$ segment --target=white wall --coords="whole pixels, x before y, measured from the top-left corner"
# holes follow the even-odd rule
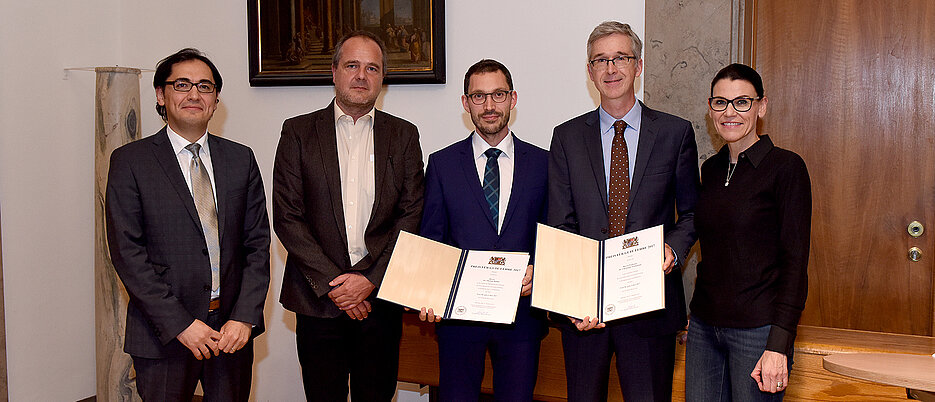
[[[202,49],[217,64],[225,80],[220,106],[209,130],[254,148],[269,193],[275,149],[283,119],[326,106],[334,94],[331,87],[250,88],[248,84],[246,13],[244,1],[148,1],[32,2],[0,0],[0,128],[0,184],[10,400],[77,400],[94,394],[93,199],[93,72],[62,72],[65,67],[118,65],[151,69],[160,58],[188,45]],[[607,18],[628,22],[643,37],[643,0],[596,0],[564,2],[474,0],[448,2],[446,34],[448,84],[387,87],[377,106],[414,122],[420,129],[425,155],[468,135],[471,123],[459,104],[464,70],[480,58],[495,58],[510,68],[519,97],[511,127],[521,137],[547,149],[554,125],[597,107],[597,97],[585,74],[585,42],[590,29]],[[294,316],[278,304],[285,252],[274,237],[271,286],[267,306],[267,333],[258,339],[254,394],[257,400],[287,401],[303,399],[294,342]],[[153,133],[163,125],[153,109],[152,73],[142,74],[143,133]],[[37,169],[28,167],[38,159],[44,165]]]
[[[119,26],[108,24],[106,16],[113,16],[119,0],[102,0],[91,2],[39,2],[4,0],[0,3],[0,148],[0,207],[2,211],[4,287],[10,401],[75,400],[95,394],[93,264],[93,203],[94,73],[69,73],[67,81],[62,68],[73,66],[113,65],[121,62],[118,44]]]

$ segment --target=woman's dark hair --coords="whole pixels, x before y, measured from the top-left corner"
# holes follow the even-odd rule
[[[171,74],[174,65],[183,62],[191,60],[199,60],[205,63],[210,69],[212,73],[216,90],[216,95],[220,93],[222,86],[222,78],[216,66],[199,50],[192,48],[184,48],[157,63],[153,81],[154,89],[164,88],[167,80]],[[166,108],[157,103],[155,108],[164,121],[167,121]]]
[[[734,63],[722,68],[716,75],[712,81],[711,86],[711,96],[713,96],[713,89],[716,83],[722,79],[735,80],[741,80],[749,82],[754,87],[757,97],[761,98],[764,96],[764,92],[762,80],[759,74],[752,68],[746,65],[738,63]]]

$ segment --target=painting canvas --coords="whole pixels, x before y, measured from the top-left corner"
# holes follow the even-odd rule
[[[436,0],[248,0],[248,20],[251,86],[302,85],[331,85],[331,63],[336,43],[344,34],[358,30],[366,30],[382,38],[386,46],[388,58],[386,84],[426,83],[445,83],[444,42],[444,2]]]

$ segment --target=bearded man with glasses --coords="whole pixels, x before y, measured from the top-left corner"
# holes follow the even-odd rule
[[[420,235],[461,249],[532,252],[535,245],[536,224],[544,221],[546,211],[547,151],[518,139],[508,126],[511,113],[518,99],[509,70],[499,62],[485,58],[471,66],[465,75],[462,102],[476,129],[466,138],[430,155],[426,175],[424,214]],[[508,325],[479,323],[453,320],[437,324],[439,351],[439,399],[443,401],[479,401],[486,351],[490,351],[493,373],[494,398],[499,401],[531,401],[536,382],[540,341],[545,334],[544,314],[529,309],[533,266],[526,269],[514,323]],[[422,320],[432,322],[439,321],[434,311],[423,308],[419,315]]]
[[[607,323],[588,317],[560,318],[569,401],[606,401],[610,361],[615,353],[622,393],[626,401],[669,401],[671,396],[676,334],[686,324],[686,311],[678,261],[684,261],[696,238],[693,222],[693,212],[698,195],[698,156],[692,125],[686,120],[651,109],[635,99],[634,80],[642,74],[641,40],[627,24],[609,21],[596,26],[587,42],[587,71],[600,95],[601,103],[599,108],[561,124],[554,129],[549,158],[548,224],[593,239],[601,240],[664,224],[665,258],[662,268],[665,273],[665,309]]]

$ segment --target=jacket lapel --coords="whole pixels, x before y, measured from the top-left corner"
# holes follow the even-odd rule
[[[506,207],[506,214],[503,221],[503,226],[500,231],[501,235],[507,231],[503,228],[507,228],[516,208],[511,208],[512,205],[520,205],[518,199],[526,193],[526,186],[530,181],[519,179],[526,176],[529,168],[526,143],[522,142],[517,136],[513,135],[514,153],[512,183],[510,196],[506,206],[501,206],[501,211]]]
[[[470,192],[477,203],[491,228],[497,228],[489,211],[489,206],[484,195],[483,184],[478,175],[473,151],[472,140],[473,132],[469,137],[461,142],[459,146],[460,159],[457,164],[462,167],[462,171],[464,176],[465,189]]]
[[[371,214],[371,223],[383,197],[383,189],[388,179],[387,177],[388,173],[393,173],[391,169],[395,169],[394,162],[390,153],[391,141],[390,134],[395,131],[388,128],[388,120],[382,116],[382,112],[375,109],[373,125],[373,135],[374,159],[373,163],[374,173],[374,199]]]
[[[653,148],[657,138],[654,122],[655,115],[652,110],[641,103],[642,109],[641,125],[639,136],[637,154],[630,191],[630,201],[635,200],[644,174],[651,156]]]
[[[348,247],[344,211],[343,212],[342,190],[340,176],[340,167],[337,154],[336,133],[334,117],[334,110],[336,106],[333,101],[319,117],[314,128],[319,144],[319,150],[323,163],[323,174],[329,189],[333,215],[337,222],[337,226],[340,232],[340,237],[346,248]]]
[[[216,201],[218,225],[218,240],[223,239],[226,219],[228,192],[231,186],[229,177],[230,169],[228,165],[229,161],[225,152],[226,151],[214,135],[208,134],[208,141],[211,154],[211,160],[214,176],[216,195]]]
[[[604,210],[608,210],[607,190],[604,170],[603,155],[598,111],[596,110],[587,117],[585,123],[587,126],[584,136],[584,142],[596,183],[600,193]]]
[[[190,191],[185,181],[180,168],[178,160],[168,139],[166,128],[164,128],[154,136],[152,143],[154,156],[160,166],[167,177],[168,181],[175,190],[182,201],[192,220],[199,230],[202,231],[200,220]]]

